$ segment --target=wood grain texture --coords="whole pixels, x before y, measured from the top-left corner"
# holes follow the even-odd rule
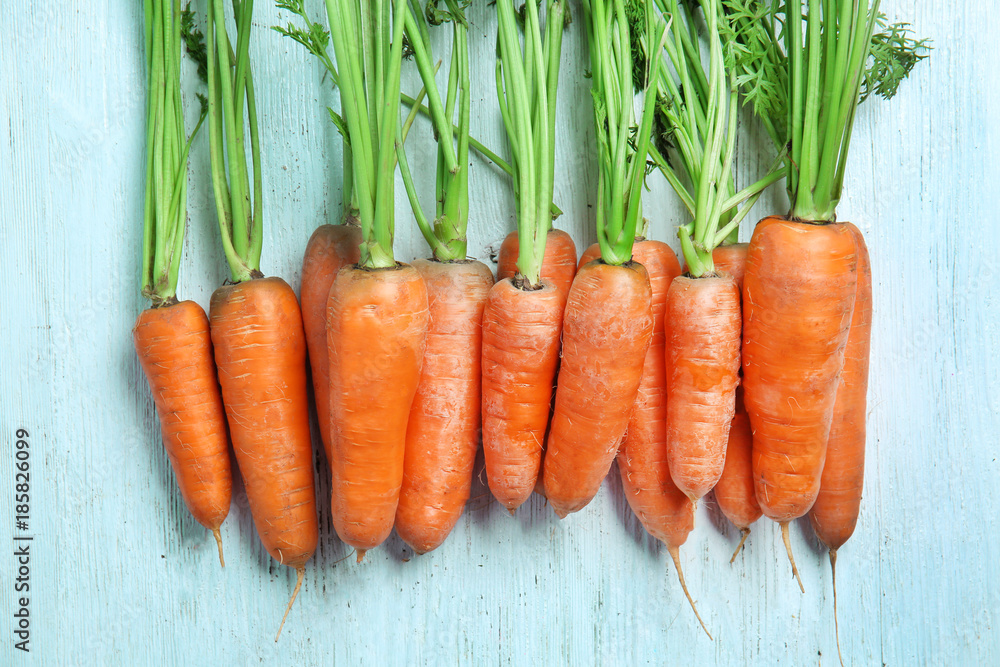
[[[586,510],[561,522],[535,497],[512,519],[476,480],[467,512],[441,549],[417,558],[395,536],[356,566],[330,527],[328,473],[316,438],[321,544],[278,645],[272,639],[295,578],[260,547],[241,486],[222,531],[228,566],[220,571],[212,537],[188,515],[173,481],[149,395],[130,344],[130,325],[144,305],[138,288],[143,190],[144,84],[140,3],[123,0],[5,4],[7,24],[0,39],[0,301],[0,538],[11,544],[13,432],[28,428],[32,444],[32,656],[37,664],[568,664],[715,664],[836,665],[829,566],[806,522],[795,522],[792,536],[807,594],[792,581],[776,526],[760,521],[734,566],[727,560],[740,535],[706,498],[682,557],[688,584],[716,641],[705,639],[680,592],[667,553],[642,531],[623,499],[616,472]],[[995,84],[1000,52],[988,47],[1000,25],[996,0],[962,13],[949,4],[884,1],[888,17],[907,19],[937,47],[890,103],[868,103],[859,113],[841,213],[865,231],[873,262],[875,310],[865,498],[856,534],[840,552],[839,605],[845,663],[859,665],[1000,664],[1000,596],[997,441],[1000,436],[1000,295],[999,231],[992,197],[1000,180],[1000,101]],[[338,100],[305,50],[267,28],[290,18],[263,1],[257,7],[252,53],[264,141],[264,273],[281,276],[297,289],[304,246],[315,225],[339,218],[341,148],[323,107]],[[581,249],[592,243],[595,169],[583,26],[579,16],[567,34],[559,104],[556,197],[565,214],[556,224],[571,231]],[[192,150],[189,228],[179,294],[203,303],[228,274],[216,232],[204,135]],[[473,155],[470,251],[484,261],[514,223],[509,182]],[[490,146],[505,146],[492,83],[496,22],[485,2],[472,9],[473,132]],[[661,178],[653,177],[645,200],[653,237],[672,242],[683,212]],[[12,648],[13,559],[6,545],[0,561],[2,664],[29,662]],[[430,208],[434,154],[428,126],[418,122],[409,152]],[[397,195],[398,258],[428,256],[399,185]],[[741,184],[766,164],[766,137],[747,126],[737,158]],[[787,206],[782,194],[766,195],[751,220]],[[411,92],[419,87],[409,66],[402,85]]]

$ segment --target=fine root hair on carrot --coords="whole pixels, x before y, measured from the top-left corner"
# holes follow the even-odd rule
[[[296,584],[280,624],[275,640],[276,644],[280,636],[284,624],[298,594],[301,588],[305,571],[304,566],[301,566],[296,569],[297,575],[297,579]]]
[[[843,667],[844,665],[839,638],[839,629],[837,609],[836,576],[836,570],[837,550],[832,548],[829,552],[829,556],[831,567],[832,576],[833,598],[835,633],[836,642],[840,664]]]
[[[674,563],[682,589],[693,610],[696,617],[704,631],[710,640],[714,640],[703,621],[698,611],[686,585],[679,557],[679,548],[675,546],[667,549]]]
[[[804,593],[804,587],[795,562],[789,536],[788,520],[780,523],[782,538],[792,569],[792,574],[796,579],[802,593]]]
[[[742,535],[738,545],[732,555],[730,562],[730,564],[733,564],[736,558],[740,553],[743,549],[746,541],[751,531],[749,527],[745,527],[740,529]]]
[[[346,560],[350,557],[355,554],[356,550],[352,551],[341,558],[333,562],[333,565],[336,565]]]
[[[213,535],[216,541],[218,549],[218,553],[221,567],[225,568],[225,563],[223,555],[223,547],[221,537],[220,529],[217,527],[212,530]]]

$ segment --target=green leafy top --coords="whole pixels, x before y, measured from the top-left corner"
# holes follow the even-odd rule
[[[338,125],[350,149],[350,160],[362,238],[360,266],[367,268],[388,268],[396,265],[393,254],[394,218],[394,178],[396,163],[395,143],[399,126],[400,80],[405,24],[409,12],[407,2],[387,0],[326,0],[330,36],[338,65],[339,78],[337,84],[341,93],[342,122]]]
[[[691,275],[698,277],[714,274],[712,251],[738,230],[739,223],[765,189],[785,175],[779,160],[759,182],[736,193],[732,173],[736,142],[738,101],[736,90],[739,71],[730,41],[724,49],[723,34],[732,30],[718,0],[703,0],[693,3],[680,3],[676,0],[657,0],[661,9],[671,20],[664,50],[673,67],[673,74],[664,72],[658,81],[659,115],[664,137],[669,139],[671,145],[652,149],[653,159],[687,208],[694,220],[678,229],[682,250]],[[707,66],[699,48],[697,20],[699,13],[703,18],[709,46]],[[678,157],[668,161],[671,153]]]
[[[253,78],[249,60],[249,50],[252,22],[253,0],[233,0],[234,17],[237,29],[237,41],[234,48],[226,30],[223,0],[209,0],[207,15],[207,61],[209,112],[209,135],[213,188],[223,247],[234,282],[242,282],[261,275],[259,270],[262,245],[262,183],[260,169],[260,148]],[[249,132],[251,165],[248,171],[246,156],[245,116]]]
[[[463,10],[466,5],[453,0],[442,0],[446,9],[439,8],[439,0],[428,0],[425,12],[420,11],[419,0],[410,0],[412,11],[407,15],[406,30],[408,41],[424,86],[422,93],[427,95],[436,140],[438,144],[436,178],[436,216],[432,225],[423,212],[408,165],[404,146],[405,134],[397,138],[396,147],[402,176],[415,218],[436,259],[443,261],[465,260],[467,253],[469,143],[469,133],[471,101],[466,19]],[[453,29],[453,44],[446,96],[443,101],[435,79],[435,69],[432,63],[428,21],[436,25],[450,21]],[[414,105],[404,129],[408,128],[421,105]],[[458,110],[457,126],[451,122]]]
[[[335,87],[339,85],[339,75],[329,52],[329,31],[322,25],[312,21],[305,10],[303,0],[278,0],[278,8],[288,10],[300,18],[302,27],[289,22],[284,26],[273,26],[274,30],[292,39],[302,45],[320,60]],[[357,196],[352,184],[352,169],[344,169],[344,223],[357,224],[358,216]],[[509,175],[513,175],[513,168],[486,146],[469,134],[468,145]],[[427,90],[423,90],[417,99],[401,93],[400,98],[404,104],[417,112],[433,119],[431,109],[422,102]],[[432,25],[441,24],[451,14],[451,10],[440,10],[434,3],[427,5],[426,16]],[[346,124],[342,116],[328,107],[329,116],[346,140],[348,136]],[[345,143],[344,164],[351,164],[350,143]],[[402,129],[404,137],[414,119],[411,112]],[[404,37],[404,56],[413,55],[412,47]],[[456,126],[452,126],[453,137],[468,134]],[[552,203],[552,217],[558,217],[562,212]],[[405,156],[400,171],[408,173]],[[463,10],[468,3],[462,1],[458,8]],[[416,10],[414,2],[414,16],[425,14]],[[408,178],[404,175],[404,184]]]
[[[734,26],[730,42],[737,53],[738,83],[745,98],[762,120],[775,146],[788,146],[788,188],[793,218],[818,222],[835,221],[857,105],[872,94],[890,99],[918,61],[926,57],[929,42],[913,39],[907,23],[889,24],[878,10],[880,0],[804,0],[721,0]]]
[[[517,203],[517,223],[519,242],[518,273],[526,288],[531,289],[538,285],[548,231],[551,227],[555,161],[555,116],[562,34],[567,20],[565,0],[546,0],[544,37],[541,30],[537,0],[527,0],[523,8],[524,43],[522,48],[517,29],[518,21],[512,0],[498,0],[496,4],[499,23],[497,40],[496,83],[500,111],[513,155],[511,166]]]
[[[618,266],[631,260],[633,246],[641,216],[641,190],[652,129],[656,96],[650,89],[659,78],[662,65],[660,54],[664,44],[666,27],[648,3],[639,10],[637,5],[627,5],[624,0],[584,0],[591,65],[592,94],[598,149],[599,178],[596,217],[598,241],[603,261]],[[636,35],[645,35],[651,47],[645,69],[646,91],[642,114],[636,127],[633,113],[635,60],[633,53],[638,43]]]
[[[197,45],[200,34],[196,32],[190,10],[179,11],[179,4],[173,0],[147,0],[144,4],[144,27],[147,76],[146,180],[141,288],[143,295],[152,300],[154,307],[175,302],[179,267],[185,229],[187,189],[187,159],[191,144],[205,117],[204,97],[199,94],[203,111],[191,136],[187,137],[184,126],[180,81],[181,41],[185,41],[192,56],[198,61]]]

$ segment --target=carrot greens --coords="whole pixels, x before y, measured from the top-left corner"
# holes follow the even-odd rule
[[[656,95],[646,94],[639,126],[635,125],[633,106],[634,95],[633,72],[636,60],[631,53],[635,38],[642,30],[652,45],[645,72],[647,93],[651,92],[662,66],[659,52],[663,47],[666,27],[649,2],[640,10],[622,0],[584,0],[591,65],[592,92],[598,148],[598,196],[596,210],[597,235],[603,261],[609,264],[620,265],[632,260],[632,249],[641,216],[641,190],[652,129]]]
[[[519,279],[529,290],[538,285],[548,232],[551,227],[555,164],[555,113],[563,30],[569,18],[564,0],[546,0],[544,35],[537,0],[527,0],[522,8],[524,31],[523,47],[518,34],[518,19],[513,0],[498,0],[496,4],[498,18],[497,55],[495,72],[497,92],[501,115],[512,151],[511,173],[515,195],[519,249],[518,264]]]
[[[233,0],[232,4],[237,32],[236,45],[231,44],[225,25],[225,13],[223,0],[209,0],[207,14],[207,60],[209,136],[212,178],[217,214],[224,250],[235,283],[239,283],[262,275],[259,269],[262,244],[262,190],[259,135],[257,121],[255,92],[249,57],[249,48],[252,24],[253,0]],[[247,164],[246,149],[248,138],[251,158],[250,169]]]
[[[421,206],[407,161],[404,144],[405,135],[397,136],[396,147],[405,188],[417,223],[435,258],[441,261],[463,260],[467,257],[468,194],[470,97],[469,66],[466,17],[458,0],[443,0],[444,8],[435,0],[428,3],[426,12],[421,12],[418,0],[410,0],[412,11],[406,17],[406,35],[424,86],[418,100],[426,93],[437,145],[436,193],[437,209],[433,222],[429,221]],[[451,22],[453,31],[453,43],[446,95],[443,103],[435,78],[436,70],[432,62],[428,18],[437,24]],[[419,107],[419,103],[413,105],[407,127]],[[457,107],[458,125],[452,123]]]
[[[841,196],[849,146],[858,104],[874,93],[889,100],[918,61],[926,57],[928,41],[914,39],[907,23],[889,24],[879,10],[880,0],[785,0],[721,0],[733,27],[728,39],[734,51],[737,82],[746,102],[752,104],[776,146],[787,146],[787,184],[793,219],[823,223],[836,221],[836,208]]]
[[[199,35],[194,28],[191,13],[187,10],[181,11],[179,0],[145,0],[144,5],[144,29],[147,78],[146,178],[142,266],[142,294],[158,306],[175,302],[180,260],[185,229],[187,192],[187,164],[190,147],[205,118],[205,98],[199,94],[202,111],[196,126],[190,137],[186,136],[180,85],[182,40],[188,44],[189,53],[198,60]]]
[[[737,74],[728,64],[732,59],[722,38],[727,22],[719,0],[699,0],[698,8],[679,0],[656,0],[659,7],[672,22],[663,49],[672,66],[672,73],[665,72],[657,80],[660,102],[658,106],[659,146],[652,149],[653,161],[677,193],[694,220],[678,229],[683,254],[692,277],[700,277],[714,273],[712,251],[738,229],[739,224],[764,190],[785,175],[778,162],[761,180],[735,193],[732,169],[735,152],[738,113]],[[705,26],[708,42],[707,68],[698,46],[698,20],[700,14]]]

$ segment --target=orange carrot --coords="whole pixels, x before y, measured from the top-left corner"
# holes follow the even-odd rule
[[[213,533],[218,547],[220,563],[224,566],[220,527],[228,514],[231,501],[232,476],[229,457],[225,415],[216,375],[208,319],[203,309],[194,301],[182,301],[142,311],[133,329],[133,338],[140,364],[147,378],[161,424],[162,440],[186,505],[195,519]]]
[[[549,416],[558,359],[565,295],[545,280],[538,290],[521,290],[509,278],[497,282],[489,293],[483,316],[482,367],[482,437],[489,488],[499,502],[512,512],[530,496],[539,478],[544,442]]]
[[[791,560],[788,522],[809,512],[819,491],[836,396],[850,325],[857,283],[857,253],[850,229],[844,224],[809,224],[771,216],[757,224],[748,251],[744,290],[744,362],[745,402],[753,431],[753,470],[756,495],[763,514],[778,522]]]
[[[205,118],[204,112],[189,136],[185,127],[181,89],[180,42],[189,38],[191,25],[179,4],[158,0],[147,0],[144,4],[146,87],[146,152],[141,273],[141,292],[153,305],[139,315],[132,330],[134,347],[152,393],[160,423],[162,440],[186,505],[195,519],[214,534],[220,562],[224,566],[220,526],[228,514],[231,500],[232,478],[224,411],[217,381],[208,319],[201,306],[191,301],[179,301],[176,297],[187,217],[188,154]]]
[[[866,403],[870,342],[872,306],[871,268],[866,245],[860,231],[852,223],[843,223],[851,232],[855,239],[858,264],[856,297],[845,354],[844,365],[837,390],[832,422],[819,493],[810,511],[810,520],[817,535],[832,552],[836,552],[852,535],[858,518],[863,483],[866,427]]]
[[[440,546],[460,517],[470,493],[479,438],[481,404],[482,315],[493,278],[491,270],[479,261],[448,262],[417,260],[412,264],[425,281],[429,308],[429,320],[421,374],[407,424],[403,479],[395,520],[395,528],[400,537],[418,553],[426,553]]]
[[[690,278],[682,276],[671,283],[667,301],[668,335],[666,347],[668,404],[666,425],[668,461],[674,483],[695,502],[715,486],[722,474],[730,427],[735,411],[735,399],[740,359],[740,299],[735,280],[728,275],[714,277]]]
[[[544,461],[543,474],[545,494],[560,518],[583,508],[596,494],[614,459],[634,408],[646,354],[652,336],[651,289],[646,269],[633,261],[617,267],[597,259],[585,266],[577,275],[570,290],[563,321],[563,353],[553,415]]]
[[[211,298],[210,323],[218,373],[233,446],[258,535],[270,555],[282,564],[297,570],[297,582],[287,609],[291,607],[302,585],[305,563],[311,558],[317,546],[318,534],[311,441],[309,432],[306,378],[306,345],[299,306],[293,290],[280,277],[258,278],[218,288]]]
[[[648,533],[665,544],[675,565],[681,586],[696,616],[709,636],[686,586],[679,558],[679,549],[685,542],[694,524],[694,504],[676,486],[670,477],[666,456],[666,435],[665,424],[667,399],[665,359],[666,296],[671,281],[680,274],[680,267],[673,251],[667,244],[657,241],[637,240],[633,247],[633,258],[647,269],[651,287],[651,312],[653,319],[653,333],[646,355],[634,410],[618,451],[617,460],[626,500]],[[584,254],[584,259],[600,257],[599,244],[593,244]]]
[[[343,266],[355,264],[359,261],[361,238],[361,228],[353,224],[330,225],[325,224],[318,226],[308,241],[303,261],[302,284],[300,294],[302,316],[312,374],[312,383],[320,433],[327,459],[331,456],[329,437],[329,366],[326,331],[327,302],[330,290],[337,273]]]
[[[723,473],[714,489],[716,499],[722,512],[741,532],[741,538],[731,558],[731,564],[743,547],[750,532],[750,525],[760,518],[762,514],[754,492],[752,468],[752,435],[748,416],[743,403],[742,387],[736,392],[735,415],[731,424]],[[746,266],[747,243],[736,243],[717,247],[713,252],[713,260],[716,270],[733,276],[741,295]]]
[[[549,282],[566,298],[577,269],[576,246],[571,236],[563,230],[551,228],[548,232],[541,268],[541,279]],[[497,282],[507,278],[514,278],[518,271],[517,264],[519,257],[518,232],[510,232],[503,242],[498,257]]]
[[[731,424],[723,473],[714,490],[716,499],[722,512],[741,532],[741,538],[731,558],[730,563],[734,562],[750,533],[750,525],[760,518],[762,514],[754,492],[752,465],[752,446],[753,442],[749,419],[742,402],[742,391],[737,391],[736,412]]]
[[[872,311],[871,267],[867,248],[861,232],[852,223],[844,223],[855,239],[858,262],[856,297],[845,354],[844,365],[837,391],[832,422],[819,493],[809,513],[810,520],[815,533],[828,548],[833,580],[834,614],[838,653],[840,649],[836,605],[836,566],[838,549],[853,535],[859,513],[863,485],[866,430],[866,407]]]
[[[593,243],[584,252],[579,261],[577,267],[577,272],[590,262],[601,257],[601,251],[598,243]],[[636,244],[640,243],[640,238],[636,237]]]
[[[332,504],[333,525],[341,539],[356,549],[359,563],[368,549],[381,545],[392,530],[402,483],[407,422],[419,380],[429,316],[427,291],[420,273],[410,265],[399,264],[389,269],[365,269],[354,266],[339,271],[329,295],[327,321],[330,381]]]
[[[746,270],[746,257],[749,244],[745,243],[733,243],[719,246],[713,250],[712,257],[716,271],[720,273],[727,273],[733,277],[741,294]]]

